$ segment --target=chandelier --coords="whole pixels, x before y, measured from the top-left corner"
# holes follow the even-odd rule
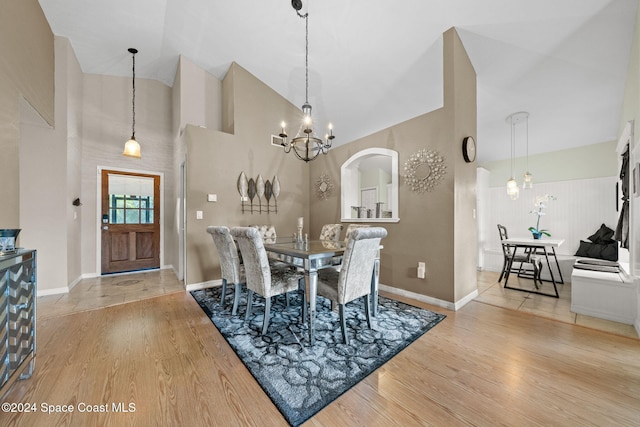
[[[123,155],[136,158],[141,158],[141,151],[139,143],[135,140],[135,54],[138,53],[138,50],[134,48],[129,48],[128,50],[132,55],[132,135],[130,139],[126,142],[124,148]]]
[[[311,116],[312,108],[308,101],[309,72],[308,71],[308,12],[303,15],[299,12],[302,7],[302,0],[292,0],[291,4],[296,11],[297,15],[305,20],[306,27],[305,62],[305,102],[302,107],[303,117],[303,121],[296,136],[289,141],[286,131],[286,122],[282,122],[280,136],[285,153],[293,152],[299,159],[308,162],[315,159],[320,153],[326,154],[331,147],[334,138],[332,125],[328,124],[328,132],[325,136],[324,140],[316,136],[313,129],[313,121]]]

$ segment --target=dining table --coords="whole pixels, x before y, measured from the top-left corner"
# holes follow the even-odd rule
[[[552,294],[534,290],[508,286],[508,283],[510,271],[506,271],[505,278],[504,288],[509,289],[522,291],[559,298],[557,284],[564,284],[564,280],[562,274],[556,252],[556,248],[564,243],[564,239],[548,239],[546,238],[536,239],[528,237],[515,237],[502,240],[502,244],[508,245],[513,248],[511,260],[512,265],[516,256],[516,252],[520,249],[526,253],[534,255],[543,255],[546,261],[547,268],[548,268],[551,280],[539,279],[553,284],[554,293]],[[550,258],[554,260],[558,275],[558,281],[555,277]],[[536,283],[536,289],[538,288]]]
[[[306,240],[300,241],[289,238],[278,238],[273,241],[264,243],[265,250],[274,258],[303,270],[305,279],[305,291],[308,307],[308,324],[310,346],[315,343],[315,330],[317,283],[318,270],[325,268],[335,268],[340,265],[346,246],[345,242],[341,241],[319,240]],[[371,281],[371,314],[374,318],[377,314],[380,259],[378,250],[378,255],[375,260]]]

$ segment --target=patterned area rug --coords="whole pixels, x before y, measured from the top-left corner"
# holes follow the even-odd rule
[[[291,295],[288,308],[282,296],[272,299],[271,318],[267,334],[261,336],[264,307],[262,298],[255,297],[249,322],[245,322],[246,292],[241,296],[237,317],[231,315],[233,291],[227,297],[227,304],[223,309],[219,303],[221,287],[190,292],[292,427],[300,425],[394,356],[445,318],[446,316],[386,298],[379,297],[378,315],[372,319],[372,330],[368,329],[361,299],[348,304],[345,309],[350,345],[343,345],[338,314],[330,309],[330,302],[322,297],[317,297],[316,344],[311,348],[308,344],[308,328],[300,322],[302,294]]]

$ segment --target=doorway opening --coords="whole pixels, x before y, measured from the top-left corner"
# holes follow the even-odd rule
[[[161,175],[156,175],[103,169],[101,173],[101,271],[101,275],[160,268],[161,228],[161,206],[160,191]]]

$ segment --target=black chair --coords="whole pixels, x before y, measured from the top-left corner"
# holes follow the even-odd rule
[[[497,224],[504,258],[502,270],[499,279],[499,283],[503,279],[508,272],[516,272],[519,277],[526,277],[533,278],[536,289],[538,286],[536,282],[540,282],[542,284],[540,277],[542,266],[542,260],[529,250],[527,250],[523,253],[516,253],[514,257],[515,246],[503,242],[508,238],[508,233],[505,226]],[[527,269],[523,266],[526,264],[531,264],[531,269]],[[518,268],[513,268],[513,263],[519,263]]]

